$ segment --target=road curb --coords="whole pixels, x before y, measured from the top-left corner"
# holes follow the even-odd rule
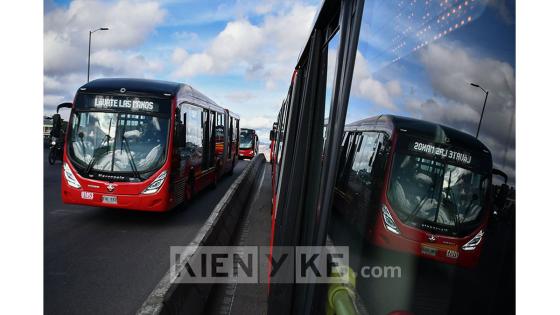
[[[253,187],[265,163],[265,158],[262,153],[255,157],[231,186],[221,199],[189,245],[189,247],[210,246],[225,246],[229,245],[238,223],[248,201]],[[171,283],[171,268],[166,273],[135,314],[141,315],[156,314],[177,314],[181,313],[202,314],[213,284],[175,283]],[[186,263],[199,252],[195,249],[181,256],[186,257],[179,265],[169,267],[182,272]]]

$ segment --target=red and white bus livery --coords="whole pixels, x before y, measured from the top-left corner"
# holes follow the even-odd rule
[[[206,187],[215,184],[223,174],[232,172],[238,157],[239,116],[219,106],[209,98],[187,84],[141,79],[98,79],[90,82],[79,88],[73,102],[63,159],[62,199],[66,203],[149,211],[166,211],[187,200]]]
[[[334,201],[334,208],[361,232],[370,243],[387,248],[466,267],[471,267],[477,264],[481,251],[483,237],[490,213],[491,201],[492,157],[488,148],[473,136],[448,127],[420,120],[395,116],[384,115],[358,121],[346,126],[341,150],[342,154],[337,176]]]
[[[255,130],[251,129],[242,128],[240,133],[239,156],[242,159],[246,159],[244,158],[251,159],[259,154],[259,139],[257,134]]]

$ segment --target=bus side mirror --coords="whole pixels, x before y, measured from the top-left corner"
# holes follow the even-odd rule
[[[51,136],[57,138],[59,138],[61,134],[62,124],[62,120],[60,114],[55,114],[52,116],[53,122],[53,127],[51,132]]]
[[[178,124],[175,129],[174,146],[177,147],[185,147],[186,145],[186,125],[184,124]]]
[[[507,184],[508,180],[508,176],[503,171],[496,169],[492,169],[492,175],[496,175],[503,178],[504,183],[497,187],[494,192],[493,199],[493,207],[495,212],[499,218],[503,217],[508,196],[509,196],[510,188]]]
[[[270,141],[274,141],[275,139],[275,131],[273,130],[270,131],[269,139]]]
[[[494,203],[498,209],[502,209],[504,207],[508,197],[510,188],[507,184],[502,184],[497,192],[495,196]]]

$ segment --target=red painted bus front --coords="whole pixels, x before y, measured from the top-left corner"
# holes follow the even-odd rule
[[[258,137],[255,130],[242,128],[240,133],[239,154],[239,159],[251,159],[258,155],[258,147],[259,143]]]
[[[65,140],[68,145],[64,148],[61,191],[63,203],[73,204],[144,211],[161,212],[170,210],[183,200],[175,200],[170,192],[172,188],[170,182],[173,153],[171,149],[173,145],[173,128],[168,128],[167,137],[167,145],[165,149],[165,161],[161,167],[145,180],[138,182],[126,182],[115,180],[109,181],[87,178],[78,173],[68,154],[68,147],[72,141]],[[176,101],[174,98],[171,103],[171,114],[169,118],[169,126],[174,126],[175,108]],[[72,128],[70,123],[68,129]],[[69,137],[69,131],[66,136]]]
[[[167,211],[175,205],[174,201],[169,192],[170,185],[168,176],[167,165],[144,182],[138,183],[113,183],[105,181],[91,180],[80,176],[65,156],[62,174],[62,199],[64,203],[113,208],[124,208],[133,210],[154,211],[158,212]],[[149,194],[145,193],[149,186],[165,172],[162,186],[154,192]],[[74,176],[79,185],[78,187],[69,185],[69,176]],[[66,174],[71,171],[73,175]]]
[[[490,194],[486,190],[484,207],[482,206],[480,223],[467,235],[460,237],[455,237],[422,228],[422,225],[415,227],[405,223],[397,214],[388,197],[391,177],[395,158],[397,134],[392,139],[390,158],[387,164],[387,170],[380,196],[380,203],[372,222],[366,233],[366,237],[372,244],[389,249],[408,253],[429,259],[449,264],[454,264],[462,267],[471,268],[477,265],[480,257],[484,238],[484,232],[488,223],[490,211]],[[486,184],[491,187],[491,175]]]
[[[251,159],[255,157],[255,152],[252,148],[250,149],[241,149],[239,150],[239,154],[240,158],[247,159]]]

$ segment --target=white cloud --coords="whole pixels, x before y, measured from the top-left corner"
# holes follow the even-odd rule
[[[493,155],[495,165],[508,171],[511,178],[515,178],[515,76],[513,67],[506,62],[486,57],[480,57],[476,53],[456,44],[443,42],[429,45],[420,51],[420,60],[428,75],[433,90],[436,95],[432,98],[424,101],[413,99],[408,100],[406,107],[417,117],[442,123],[462,130],[471,134],[476,133],[485,95],[480,89],[470,86],[471,82],[477,83],[490,92],[488,98],[480,131],[480,138],[489,148]]]
[[[191,54],[182,48],[176,48],[173,53],[172,59],[175,63],[180,64],[179,68],[174,74],[178,77],[190,77],[199,74],[211,74],[224,73],[240,63],[248,63],[254,56],[254,52],[263,44],[264,40],[263,31],[259,28],[246,20],[237,20],[227,24],[225,28],[212,42],[209,48],[205,52]]]
[[[235,73],[244,74],[248,79],[263,80],[266,87],[270,89],[276,87],[278,82],[288,82],[299,52],[307,39],[316,7],[299,4],[295,4],[288,8],[282,5],[280,9],[263,17],[263,21],[258,24],[254,24],[244,17],[236,19],[228,23],[207,48],[200,52],[191,52],[184,48],[176,48],[171,59],[179,68],[174,74],[177,78],[190,77],[202,74],[215,74]],[[270,12],[262,8],[262,12]]]
[[[276,120],[275,118],[268,116],[255,116],[251,117],[244,117],[240,122],[240,124],[241,128],[258,129],[270,129]]]
[[[393,98],[402,95],[402,90],[400,84],[397,80],[392,80],[384,83],[373,78],[371,71],[371,67],[360,51],[358,51],[356,57],[353,79],[351,92],[356,96],[367,100],[373,102],[374,105],[381,106],[387,109],[396,109],[396,105],[394,103]]]
[[[111,3],[98,1],[73,0],[67,7],[55,7],[46,12],[44,18],[44,84],[45,110],[51,110],[53,102],[61,98],[65,101],[71,100],[76,89],[86,81],[88,44],[88,37],[89,31],[101,27],[109,27],[110,31],[99,31],[92,35],[91,77],[108,76],[143,76],[162,69],[162,63],[158,60],[152,60],[133,50],[143,43],[153,31],[156,26],[162,23],[166,13],[156,1],[134,1],[122,0]]]
[[[230,93],[226,95],[226,97],[229,101],[237,103],[245,103],[248,101],[255,99],[256,96],[255,93],[248,91],[236,91]]]

